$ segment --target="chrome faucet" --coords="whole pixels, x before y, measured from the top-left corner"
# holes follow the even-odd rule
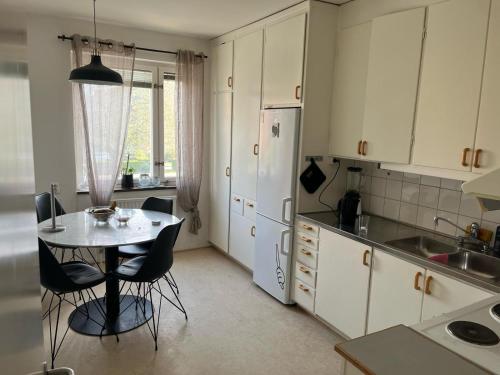
[[[489,251],[489,246],[486,242],[479,239],[480,226],[477,222],[473,222],[470,227],[470,231],[467,230],[454,223],[448,219],[444,217],[436,216],[433,221],[437,227],[440,221],[444,221],[465,233],[465,236],[457,236],[457,244],[460,248],[464,247],[466,242],[474,245],[480,245],[481,249],[481,252],[486,253]]]

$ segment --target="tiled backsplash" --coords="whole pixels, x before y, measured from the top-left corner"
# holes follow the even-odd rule
[[[460,235],[461,231],[442,221],[436,227],[433,220],[436,215],[444,217],[464,228],[473,222],[479,223],[481,227],[490,230],[495,234],[496,228],[500,223],[500,211],[482,212],[476,199],[462,193],[461,188],[462,181],[452,180],[426,176],[379,169],[376,163],[359,161],[355,165],[361,167],[363,176],[361,189],[363,210],[370,213],[452,235]]]

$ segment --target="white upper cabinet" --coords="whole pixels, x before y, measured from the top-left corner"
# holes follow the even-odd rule
[[[451,312],[474,303],[488,298],[493,296],[493,294],[443,275],[432,271],[427,271],[425,282],[423,287],[425,294],[422,309],[422,322],[445,313]]]
[[[335,233],[321,229],[320,234],[315,313],[323,319],[351,338],[359,337],[365,334],[370,273],[371,251],[370,247]]]
[[[394,256],[375,249],[373,259],[368,321],[367,332],[368,334],[400,324],[410,325],[419,323],[420,321],[423,296],[422,292],[425,274],[425,269],[400,259]]]
[[[338,156],[357,158],[361,158],[361,148],[365,101],[367,70],[368,72],[368,60],[371,26],[371,22],[362,24],[338,31],[335,62],[334,67],[333,94],[332,113],[330,135],[330,154]]]
[[[303,68],[306,22],[306,14],[303,13],[273,24],[266,26],[265,31],[264,64],[263,89],[263,104],[265,107],[274,106],[298,106],[301,102]]]
[[[211,161],[210,215],[209,234],[209,240],[215,245],[224,251],[228,252],[229,226],[230,181],[231,133],[232,101],[232,92],[223,92],[221,93],[213,94],[214,108],[214,114],[211,132],[211,150],[212,148]]]
[[[470,171],[476,128],[485,49],[490,0],[452,0],[428,6],[426,37],[424,47],[415,129],[415,142],[413,152],[413,164],[424,166],[466,171]]]
[[[215,57],[214,61],[215,67],[214,75],[215,77],[215,91],[219,92],[228,91],[232,91],[233,81],[233,41],[229,41],[214,47]]]
[[[233,100],[232,155],[232,166],[231,191],[248,199],[256,200],[257,165],[258,159],[257,153],[259,133],[261,98],[263,31],[259,30],[234,40],[234,77]]]
[[[364,114],[363,129],[363,157],[370,160],[400,163],[409,163],[420,65],[423,33],[425,17],[425,8],[418,8],[407,11],[394,13],[376,18],[372,21]]]
[[[485,64],[480,108],[474,153],[473,168],[473,172],[486,173],[496,168],[500,167],[500,150],[498,142],[500,139],[500,29],[500,0],[492,0]]]

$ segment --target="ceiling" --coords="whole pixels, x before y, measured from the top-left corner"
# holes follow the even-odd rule
[[[148,30],[189,35],[205,38],[215,37],[240,27],[300,2],[300,0],[160,0],[98,0],[96,4],[97,20],[99,22],[123,25]],[[92,15],[92,0],[0,0],[0,8],[8,10],[84,19],[89,19]],[[350,0],[328,0],[329,2],[339,4],[344,3]]]

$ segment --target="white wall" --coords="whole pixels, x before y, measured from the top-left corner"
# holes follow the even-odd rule
[[[61,189],[61,199],[67,211],[73,211],[88,206],[90,202],[87,196],[76,194],[76,187],[71,88],[68,78],[70,71],[70,53],[71,43],[58,40],[56,35],[63,34],[70,35],[76,33],[87,35],[92,34],[92,24],[86,21],[35,15],[8,14],[0,11],[1,28],[12,29],[25,29],[27,33],[27,59],[29,64],[36,185],[37,192],[48,191],[50,182],[59,182]],[[98,24],[98,37],[120,40],[126,43],[133,43],[137,46],[168,50],[189,49],[207,54],[209,50],[209,42],[205,40],[141,30],[112,25]],[[205,107],[205,158],[204,173],[199,206],[203,225],[200,233],[196,236],[187,233],[187,224],[183,229],[179,238],[177,248],[183,249],[200,247],[208,245],[208,190],[209,108],[208,103]],[[125,193],[117,193],[115,197],[141,197],[153,195],[173,195],[175,191],[160,191]],[[137,51],[137,58],[172,61],[173,55]],[[206,99],[209,92],[209,59],[206,59]],[[183,212],[178,208],[178,216],[184,216]]]

